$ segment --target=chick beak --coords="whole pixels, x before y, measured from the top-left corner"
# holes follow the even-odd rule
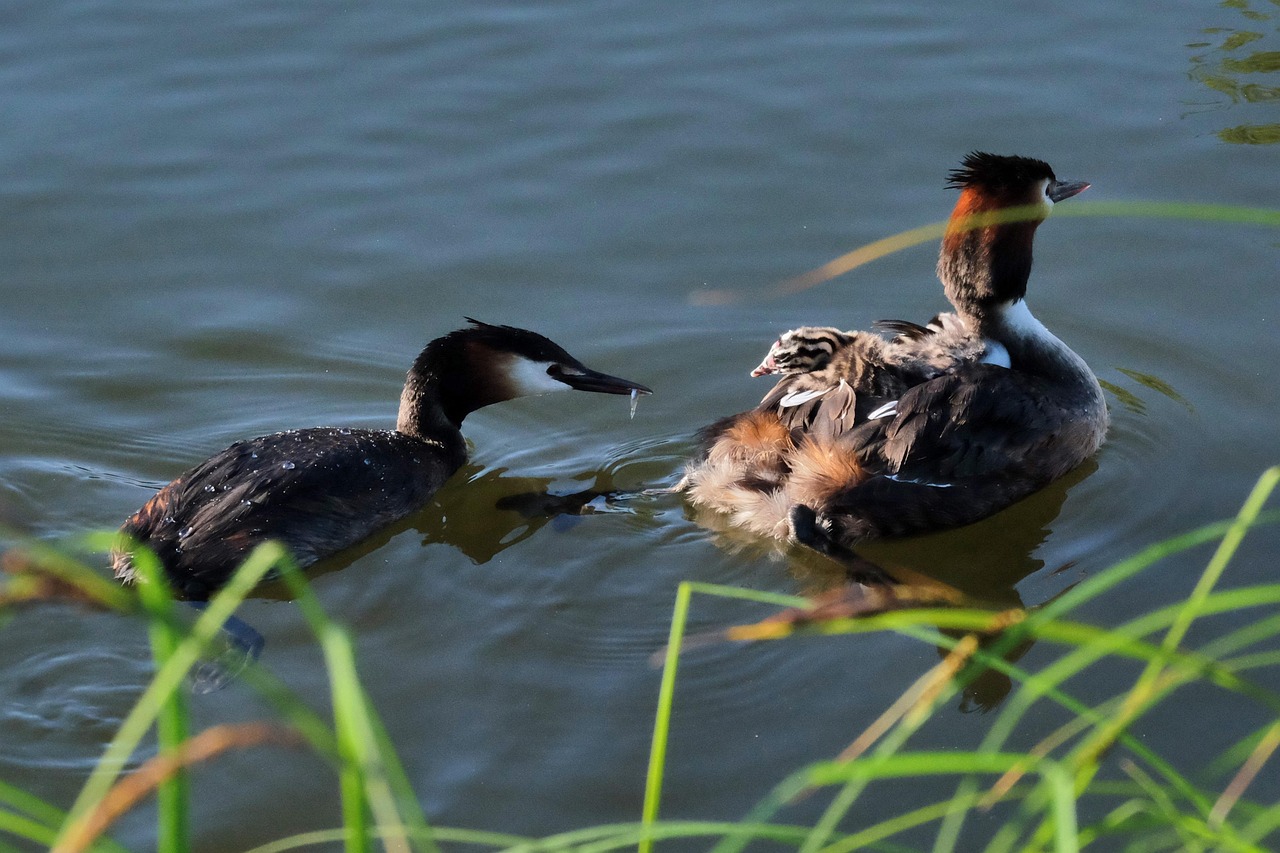
[[[1055,181],[1047,188],[1047,194],[1051,201],[1056,203],[1076,195],[1087,189],[1091,186],[1088,182],[1080,181]]]
[[[777,371],[777,364],[771,352],[750,374],[753,377],[757,377],[771,374]]]
[[[548,375],[576,390],[622,395],[634,392],[645,395],[652,394],[651,389],[638,383],[592,370],[580,364],[563,364],[553,367]]]

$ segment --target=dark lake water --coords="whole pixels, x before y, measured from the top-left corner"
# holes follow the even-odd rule
[[[971,148],[1038,156],[1094,188],[1070,205],[1149,199],[1270,207],[1280,205],[1280,111],[1258,93],[1279,88],[1280,10],[1273,4],[1079,2],[1053,10],[1015,2],[716,3],[221,3],[12,2],[0,12],[0,513],[47,542],[116,525],[170,477],[238,438],[307,425],[389,426],[405,369],[424,342],[474,317],[541,330],[594,367],[654,386],[632,421],[624,399],[565,394],[486,409],[467,421],[473,461],[410,526],[315,582],[323,604],[353,629],[365,678],[433,823],[535,834],[638,818],[659,676],[648,658],[665,641],[676,584],[687,579],[787,592],[816,592],[833,581],[823,562],[724,540],[665,496],[565,524],[493,508],[504,494],[670,484],[700,425],[755,403],[766,388],[746,376],[779,331],[807,322],[857,328],[883,317],[926,319],[943,306],[931,244],[902,252],[800,294],[766,299],[759,291],[869,241],[946,217],[955,198],[944,177]],[[1111,439],[1089,470],[976,528],[873,549],[873,556],[993,597],[1035,605],[1157,539],[1234,513],[1262,469],[1279,461],[1280,231],[1214,222],[1062,216],[1041,227],[1029,300],[1042,320],[1139,405],[1112,397]],[[681,666],[664,803],[666,817],[738,818],[791,769],[838,752],[938,658],[936,650],[900,636],[875,635],[701,649]],[[51,607],[18,615],[0,632],[0,779],[67,806],[149,675],[145,634],[131,619]],[[236,849],[339,822],[337,780],[315,757],[263,749],[223,758],[196,774],[195,827],[203,850]],[[1187,697],[1145,723],[1143,737],[1194,770],[1265,720],[1233,718],[1220,699]],[[322,709],[329,696],[321,659],[293,603],[256,598],[240,612],[268,638],[264,663]],[[1163,564],[1079,614],[1104,626],[1187,596],[1208,555],[1200,550]],[[960,702],[932,723],[923,746],[971,746],[991,718]],[[1280,534],[1254,534],[1226,576],[1230,585],[1272,579]],[[200,727],[264,713],[244,686],[192,700]],[[698,598],[694,630],[759,618],[760,608]],[[139,850],[153,845],[154,820],[146,807],[124,819],[116,837]],[[1079,685],[1080,696],[1100,702],[1131,674],[1107,672]],[[1262,802],[1280,798],[1280,778],[1264,775],[1249,792]],[[741,298],[710,307],[692,298],[702,288],[729,289]],[[900,808],[898,794],[871,791],[865,807]],[[1022,661],[1033,669],[1056,651],[1034,646]],[[1192,722],[1221,717],[1209,738]]]

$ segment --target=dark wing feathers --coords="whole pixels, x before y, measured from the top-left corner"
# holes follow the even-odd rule
[[[972,365],[913,387],[898,400],[896,416],[860,425],[850,436],[854,451],[870,470],[905,478],[948,482],[1024,467],[1029,453],[1046,438],[1041,430],[1028,430],[1025,425],[1041,423],[1055,414],[1045,409],[1034,378],[992,365]]]
[[[842,434],[854,426],[857,396],[852,386],[842,380],[837,386],[821,398],[814,401],[816,408],[813,417],[812,431],[815,438],[823,442],[836,440]]]
[[[817,377],[811,373],[783,377],[765,396],[757,407],[757,411],[773,411],[784,425],[793,430],[809,430],[820,438],[833,439],[855,426],[855,404],[858,398],[854,388],[841,378],[831,387],[830,379]],[[822,390],[821,395],[801,403],[784,407],[780,404],[788,394]]]
[[[304,566],[360,541],[370,533],[420,507],[456,467],[453,458],[431,445],[382,431],[326,429],[281,433],[237,443],[192,469],[165,487],[124,525],[123,530],[152,546],[186,594],[195,597],[221,584],[255,546],[269,539],[280,539]]]
[[[910,321],[886,319],[873,322],[873,327],[879,330],[897,335],[910,340],[918,340],[928,336],[934,332],[925,326]]]
[[[783,376],[762,399],[756,408],[761,411],[776,409],[783,398],[794,390],[801,390],[801,382],[806,378],[805,374]]]

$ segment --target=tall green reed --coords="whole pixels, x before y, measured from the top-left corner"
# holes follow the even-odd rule
[[[1280,606],[1280,584],[1264,584],[1217,592],[1213,590],[1250,528],[1280,520],[1280,513],[1262,510],[1280,479],[1280,466],[1265,471],[1236,517],[1161,542],[1079,584],[1040,609],[1012,621],[993,640],[966,650],[966,668],[887,728],[864,758],[808,765],[782,781],[716,846],[716,853],[740,852],[795,796],[818,787],[835,790],[828,807],[798,846],[801,851],[857,849],[936,821],[935,851],[959,850],[966,816],[1003,798],[1022,803],[990,841],[988,849],[1079,850],[1081,840],[1114,839],[1126,830],[1123,820],[1077,828],[1077,804],[1082,797],[1116,797],[1129,812],[1165,816],[1154,828],[1173,833],[1177,845],[1191,837],[1229,849],[1251,849],[1280,825],[1279,809],[1245,806],[1243,826],[1227,820],[1245,786],[1216,793],[1203,790],[1128,731],[1129,725],[1182,685],[1199,681],[1239,695],[1280,716],[1280,693],[1247,678],[1248,671],[1280,664],[1280,651],[1242,656],[1241,650],[1280,637],[1280,615],[1273,612],[1189,651],[1181,645],[1193,623],[1207,616]],[[1219,545],[1188,599],[1106,629],[1068,620],[1070,612],[1163,560],[1215,540]],[[1006,673],[1018,684],[976,750],[944,753],[907,751],[909,741],[944,703],[987,667]],[[790,626],[776,622],[740,635],[768,641],[798,633],[839,634],[890,630],[953,650],[965,642],[941,630],[987,632],[998,614],[983,610],[915,608],[853,619],[839,618]],[[656,830],[667,755],[664,741],[669,735],[677,663],[693,594],[765,600],[744,591],[684,583],[677,596],[656,720],[643,819],[645,831]],[[838,830],[870,783],[904,773],[920,776],[951,773],[962,778],[952,797],[842,835]],[[1145,669],[1128,692],[1093,707],[1071,696],[1063,684],[1094,664],[1118,657],[1142,661]],[[1073,714],[1072,723],[1024,754],[1000,751],[1034,706],[1047,699]],[[1067,652],[1040,672],[1027,672],[1001,656],[1028,639],[1061,645]],[[1253,747],[1241,742],[1234,750],[1240,772],[1253,774],[1280,743],[1279,723],[1255,734]],[[1123,748],[1132,785],[1094,783],[1105,751],[1113,746]],[[984,793],[982,780],[995,774],[1002,779]],[[641,852],[653,849],[651,836],[640,842]],[[1029,784],[1022,781],[1028,772],[1039,779]],[[1146,639],[1165,631],[1159,643]]]
[[[271,544],[258,549],[192,624],[168,593],[155,560],[139,550],[137,564],[144,579],[135,597],[49,549],[33,546],[33,564],[82,590],[86,598],[145,618],[152,637],[156,673],[119,727],[68,813],[8,785],[0,784],[0,831],[60,850],[120,850],[94,821],[149,731],[157,731],[159,757],[179,755],[192,741],[184,679],[244,597],[269,571],[279,571],[323,651],[331,683],[332,720],[328,723],[259,665],[239,677],[267,700],[310,747],[331,761],[342,796],[342,827],[285,838],[259,849],[274,852],[340,839],[346,849],[434,850],[438,841],[520,851],[609,850],[634,845],[647,852],[660,840],[705,838],[723,853],[766,839],[805,851],[839,851],[881,847],[899,834],[934,826],[934,851],[968,849],[965,824],[974,811],[1002,803],[1009,807],[986,849],[1074,850],[1136,834],[1185,849],[1257,849],[1280,825],[1278,810],[1246,799],[1248,787],[1280,744],[1280,724],[1267,725],[1232,745],[1218,761],[1233,777],[1221,790],[1207,790],[1130,732],[1130,725],[1188,683],[1210,684],[1280,716],[1280,694],[1250,676],[1280,666],[1280,651],[1258,647],[1280,638],[1280,583],[1216,589],[1248,530],[1280,519],[1263,506],[1280,480],[1280,467],[1266,471],[1237,516],[1158,543],[1075,586],[1041,608],[1016,615],[961,607],[917,607],[846,618],[771,620],[724,635],[775,642],[795,633],[834,635],[888,630],[951,651],[950,657],[928,672],[868,732],[856,753],[809,765],[785,777],[738,823],[660,820],[661,791],[672,760],[667,751],[686,627],[696,596],[708,595],[789,608],[805,607],[801,598],[692,582],[682,583],[677,593],[658,697],[641,821],[590,828],[537,839],[428,825],[389,738],[361,684],[350,635],[329,618],[283,549]],[[1215,541],[1219,545],[1188,598],[1105,629],[1069,618],[1076,609],[1164,560]],[[911,739],[985,667],[1004,672],[1017,684],[975,750],[912,751]],[[871,784],[903,777],[957,776],[954,794],[851,828],[850,815]],[[157,786],[157,850],[190,849],[190,792],[181,766]],[[1085,703],[1069,693],[1065,682],[1101,662],[1122,658],[1144,663],[1132,689],[1099,703]],[[1065,708],[1072,719],[1028,750],[1009,750],[1010,739],[1041,701]],[[1003,656],[1028,638],[1063,647],[1063,654],[1037,671],[1028,671]],[[828,805],[810,826],[789,825],[776,819],[797,796],[812,791],[828,791]],[[1219,613],[1236,616],[1228,629],[1187,649],[1190,627]],[[1079,805],[1084,798],[1114,803],[1103,819],[1079,826]],[[1097,779],[1106,753],[1121,749],[1126,780]]]
[[[101,605],[145,617],[152,641],[155,673],[116,731],[70,809],[65,813],[9,785],[0,788],[0,828],[58,851],[90,849],[119,850],[118,845],[100,838],[113,789],[150,730],[156,730],[158,758],[175,758],[190,741],[190,718],[183,683],[241,602],[270,571],[281,575],[323,651],[331,685],[333,720],[331,726],[262,667],[249,667],[239,677],[268,701],[311,747],[331,761],[338,775],[343,805],[343,842],[348,851],[367,851],[378,836],[388,850],[436,850],[430,830],[384,728],[359,680],[354,647],[348,634],[328,617],[283,547],[273,542],[257,548],[191,624],[170,593],[157,560],[144,548],[135,549],[135,564],[142,579],[134,595],[99,577],[93,570],[35,542],[24,545],[26,563],[76,589]],[[190,793],[182,765],[163,777],[157,786],[157,850],[186,851],[192,847],[189,825]],[[115,541],[111,533],[86,538],[85,546],[103,551]]]

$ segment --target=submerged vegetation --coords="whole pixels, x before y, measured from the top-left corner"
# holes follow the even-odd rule
[[[734,853],[762,840],[806,851],[933,849],[1014,849],[1259,850],[1280,827],[1280,805],[1250,800],[1250,786],[1280,745],[1280,692],[1270,687],[1280,659],[1280,582],[1221,590],[1218,584],[1249,529],[1280,520],[1265,504],[1280,481],[1278,466],[1264,473],[1237,516],[1150,546],[1032,611],[913,606],[902,596],[889,603],[851,588],[843,603],[816,610],[804,599],[690,582],[679,586],[664,663],[640,821],[533,838],[428,825],[395,750],[361,683],[350,636],[323,609],[286,553],[272,542],[260,547],[192,624],[172,598],[155,560],[140,552],[139,569],[150,581],[125,591],[75,560],[38,544],[24,544],[5,554],[0,616],[55,600],[135,614],[148,624],[156,671],[66,812],[0,780],[0,849],[10,849],[4,837],[64,851],[124,849],[108,837],[112,820],[155,793],[158,850],[181,851],[191,848],[187,773],[229,749],[311,748],[331,763],[343,806],[332,830],[290,836],[256,849],[260,853],[342,842],[346,849],[435,850],[456,845],[518,851],[652,849],[659,840],[702,839],[718,853]],[[790,608],[764,621],[728,629],[720,641],[777,641],[797,633],[837,634],[893,631],[947,651],[945,655],[840,754],[785,775],[739,823],[662,820],[660,806],[666,767],[686,758],[666,753],[686,624],[696,594],[728,597]],[[331,687],[331,718],[326,719],[283,686],[265,665],[250,666],[239,677],[275,709],[275,719],[192,732],[184,684],[240,602],[270,570],[279,570],[323,652]],[[1270,721],[1227,749],[1216,764],[1224,781],[1211,788],[1130,733],[1133,725],[1192,683],[1231,694]],[[1104,629],[1072,617],[1084,604],[1175,554],[1216,541],[1216,550],[1185,600]],[[938,751],[911,746],[942,705],[988,669],[1004,673],[1016,686],[975,749]],[[868,788],[884,779],[954,777],[954,794],[934,802],[903,802],[902,812],[851,819],[851,811]],[[1091,667],[1115,660],[1137,661],[1141,670],[1128,689],[1098,703],[1073,696],[1066,682]],[[1066,711],[1068,721],[1026,750],[1010,745],[1021,724],[1048,703]],[[1031,671],[1008,660],[1029,640],[1062,649],[1053,662]],[[804,825],[785,819],[788,804],[805,796],[826,798],[819,818]],[[156,756],[123,772],[153,728],[159,743]],[[88,547],[107,548],[109,535],[89,537]]]
[[[1218,6],[1228,18],[1228,24],[1203,29],[1204,40],[1186,45],[1192,50],[1190,76],[1217,96],[1206,102],[1187,105],[1202,110],[1228,111],[1233,114],[1274,117],[1274,113],[1266,113],[1267,107],[1280,98],[1280,86],[1276,85],[1280,71],[1280,15],[1273,0],[1270,4],[1248,0],[1227,0]],[[1216,134],[1224,142],[1231,144],[1266,145],[1280,143],[1280,122],[1266,122],[1225,127]]]

